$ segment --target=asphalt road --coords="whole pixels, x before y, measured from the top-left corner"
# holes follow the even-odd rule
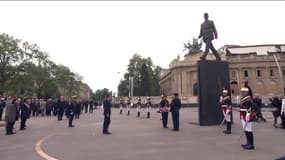
[[[234,112],[234,123],[231,136],[222,134],[224,127],[214,126],[204,126],[202,127],[198,125],[198,112],[197,108],[185,108],[181,110],[180,125],[180,132],[175,132],[171,131],[172,127],[171,115],[169,118],[168,129],[163,129],[159,114],[153,109],[151,114],[151,118],[147,119],[144,111],[138,119],[134,109],[129,117],[125,114],[120,115],[118,109],[112,109],[110,130],[113,135],[102,135],[102,110],[98,110],[91,114],[82,114],[79,120],[74,121],[75,128],[68,128],[66,118],[62,121],[57,121],[55,117],[44,117],[32,118],[27,121],[27,130],[19,131],[19,121],[15,126],[17,134],[10,136],[6,136],[3,127],[0,127],[0,160],[39,160],[44,159],[36,152],[35,147],[38,142],[42,140],[40,147],[44,153],[59,160],[158,160],[203,160],[207,159],[218,160],[270,160],[285,156],[285,130],[272,127],[273,120],[270,112],[264,113],[268,121],[265,123],[254,123],[255,150],[251,151],[244,150],[240,145],[246,141],[244,136],[240,142],[239,138],[241,126],[239,121],[238,112]]]

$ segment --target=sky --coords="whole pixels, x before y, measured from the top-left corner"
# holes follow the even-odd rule
[[[0,1],[0,34],[6,33],[14,37],[30,43],[35,43],[40,46],[41,50],[48,52],[51,60],[58,64],[62,64],[69,67],[73,71],[84,77],[83,82],[87,83],[94,91],[98,89],[107,88],[117,93],[117,87],[125,72],[130,58],[136,53],[144,57],[151,57],[155,65],[159,65],[163,68],[168,68],[169,64],[179,54],[182,58],[186,53],[183,49],[183,43],[186,43],[194,37],[198,36],[204,13],[209,13],[209,19],[214,21],[218,32],[218,39],[213,41],[215,48],[219,48],[226,44],[243,45],[270,44],[284,44],[285,34],[285,2],[279,1],[253,1],[249,2],[245,1],[42,1],[38,2],[34,1]]]

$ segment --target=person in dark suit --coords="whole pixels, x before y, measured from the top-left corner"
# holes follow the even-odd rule
[[[103,109],[104,109],[103,113],[104,117],[103,128],[103,134],[112,134],[109,131],[109,127],[111,120],[110,115],[111,117],[111,102],[110,95],[107,95],[103,103]]]
[[[68,102],[67,107],[67,112],[69,121],[68,122],[68,126],[70,127],[74,127],[74,125],[72,123],[74,118],[76,107],[77,102],[76,101],[76,97],[74,96],[72,96],[72,98],[70,102]]]
[[[30,113],[30,108],[29,103],[30,105],[30,99],[26,98],[23,100],[23,103],[21,103],[20,108],[20,116],[21,120],[20,125],[20,130],[25,130],[26,128],[26,121],[29,117]]]
[[[5,104],[6,104],[3,97],[0,95],[0,122],[2,120],[2,116],[4,108],[5,108]]]
[[[81,104],[80,100],[77,100],[76,103],[75,115],[75,119],[79,119],[79,118],[81,111]]]
[[[5,113],[6,129],[6,135],[9,135],[14,134],[13,130],[14,126],[17,116],[17,109],[20,102],[20,99],[18,99],[14,98],[11,102],[12,103],[8,103],[8,106],[7,104]],[[10,97],[8,100],[10,101]]]
[[[216,60],[220,61],[221,59],[217,51],[214,47],[212,43],[213,38],[214,39],[217,39],[218,36],[216,28],[213,21],[209,20],[208,17],[209,17],[208,13],[205,13],[204,16],[205,21],[201,24],[200,34],[199,34],[198,38],[201,38],[202,36],[204,43],[205,41],[205,45],[206,44],[204,53],[200,58],[201,60],[205,60],[208,54],[210,49],[216,58]]]
[[[171,103],[171,106],[170,111],[172,115],[173,125],[173,131],[179,131],[179,111],[181,107],[181,101],[178,96],[178,93],[174,93],[173,99]]]
[[[63,95],[62,97],[61,95],[58,101],[57,101],[56,105],[58,117],[59,122],[60,121],[60,119],[61,121],[63,116],[66,103],[65,103]]]
[[[167,126],[168,120],[169,104],[169,100],[168,102],[167,98],[165,94],[162,94],[162,99],[160,103],[160,111],[162,115],[162,118],[163,128],[168,128]]]

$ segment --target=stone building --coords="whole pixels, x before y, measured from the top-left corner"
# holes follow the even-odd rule
[[[248,81],[250,86],[252,89],[255,96],[268,97],[284,95],[285,60],[285,44],[280,45],[257,45],[247,46],[225,45],[218,50],[223,60],[230,62],[229,63],[229,74],[232,93],[234,95],[239,95],[239,88],[243,87],[245,81]],[[163,69],[161,73],[160,82],[160,92],[169,95],[173,94],[175,92],[179,93],[183,97],[188,97],[197,96],[198,93],[197,88],[197,62],[202,54],[202,52],[191,54],[186,54],[182,60],[178,57],[171,62],[168,69]],[[215,57],[210,53],[206,59],[214,60]]]

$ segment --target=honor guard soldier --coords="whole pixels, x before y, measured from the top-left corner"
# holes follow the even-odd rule
[[[168,120],[169,104],[169,100],[168,102],[167,98],[165,94],[163,94],[161,95],[162,99],[160,103],[160,109],[159,109],[162,115],[162,118],[163,128],[168,128],[167,125]]]
[[[122,98],[120,98],[119,109],[120,107],[120,114],[124,113],[123,112],[123,103],[124,103]]]
[[[137,99],[137,105],[136,103],[137,107],[137,117],[141,117],[140,116],[141,102],[141,98],[139,96]]]
[[[150,118],[150,112],[152,104],[151,103],[151,98],[149,97],[147,97],[146,109],[147,111],[147,118]]]
[[[231,98],[228,93],[228,90],[224,89],[223,92],[223,96],[221,96],[221,104],[222,110],[224,117],[224,119],[222,123],[225,121],[226,121],[226,130],[223,132],[226,134],[231,134],[231,116],[232,108],[231,104],[232,106]]]
[[[253,135],[252,122],[254,118],[252,113],[253,101],[251,97],[248,93],[249,92],[248,88],[242,88],[241,91],[242,97],[241,97],[239,105],[240,109],[240,117],[243,129],[243,130],[245,133],[247,141],[247,144],[241,145],[244,149],[251,150],[255,149],[254,148],[254,139]]]
[[[129,117],[130,113],[131,101],[130,97],[128,97],[127,102],[126,109],[127,107],[127,114]]]

